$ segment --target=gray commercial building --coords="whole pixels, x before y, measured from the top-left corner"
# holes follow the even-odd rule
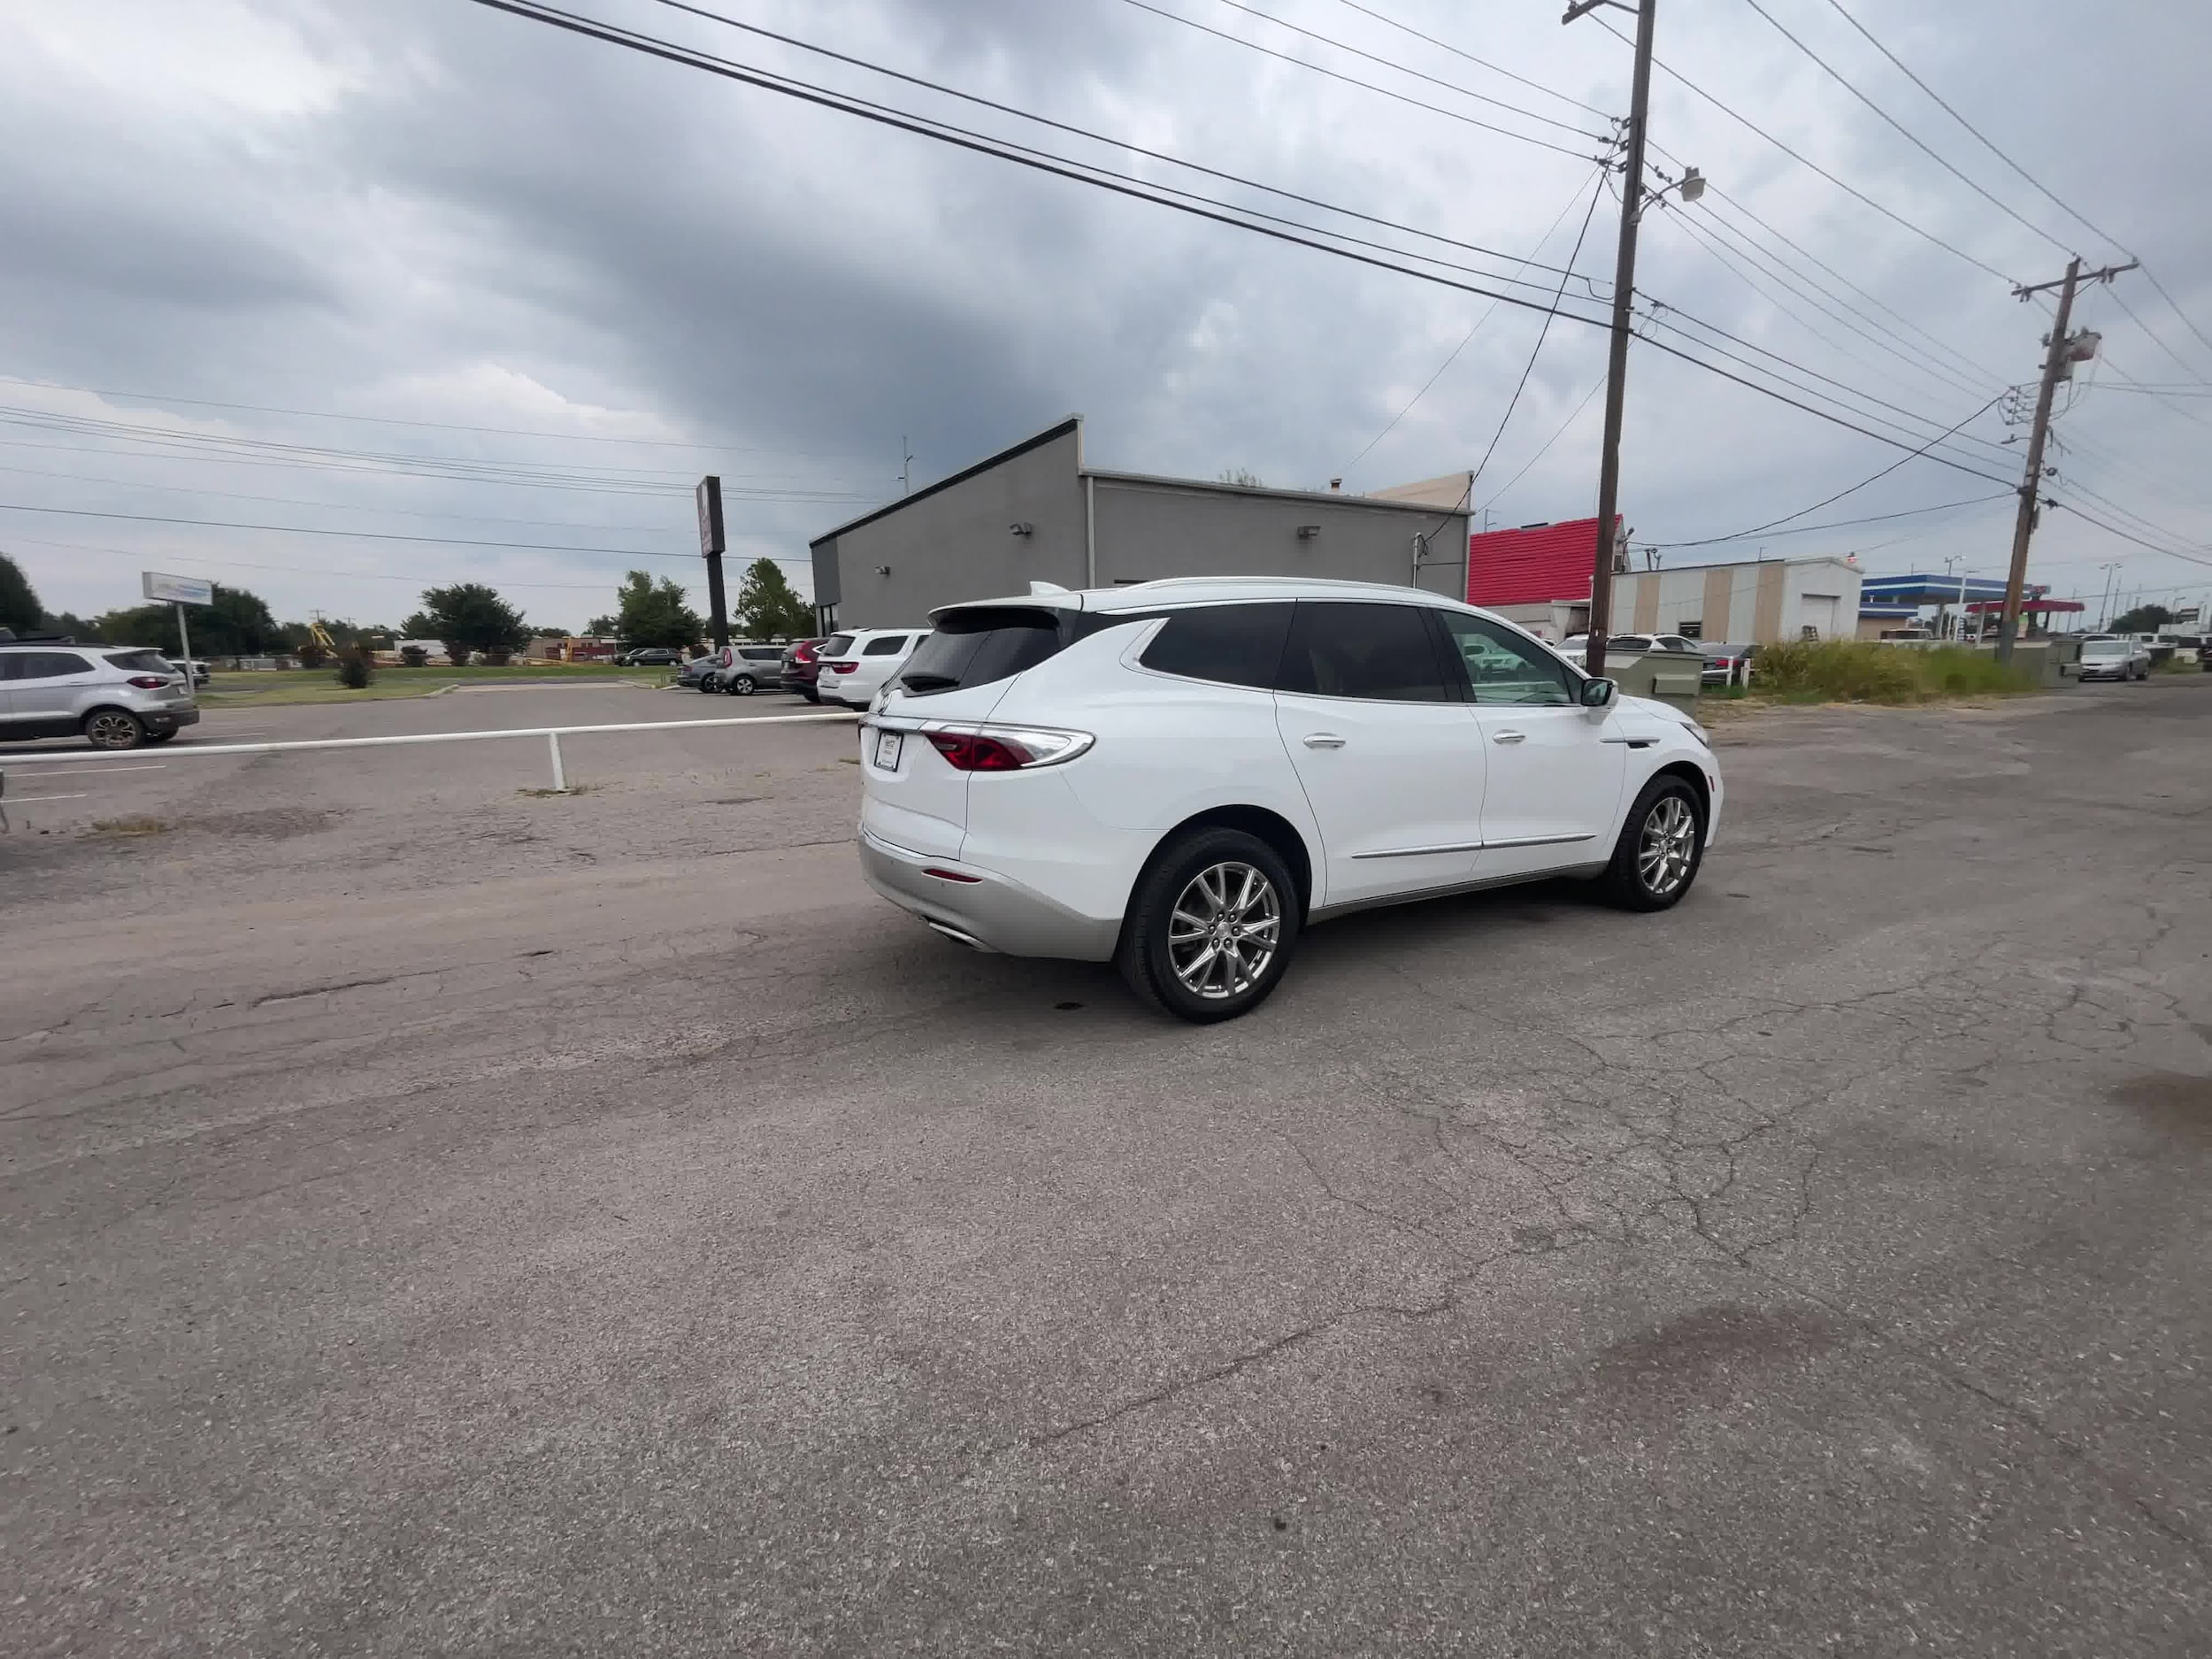
[[[941,604],[1024,593],[1035,580],[1078,589],[1190,575],[1272,575],[1338,578],[1419,586],[1455,595],[1463,593],[1467,522],[1463,499],[1449,506],[1371,496],[1286,490],[1096,470],[1084,465],[1082,419],[1076,417],[828,533],[810,543],[816,604],[824,626],[849,627],[918,625]]]

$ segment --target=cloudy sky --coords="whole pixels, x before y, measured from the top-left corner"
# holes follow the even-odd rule
[[[904,442],[918,484],[1079,411],[1097,464],[1201,477],[1242,467],[1277,485],[1372,488],[1487,463],[1473,497],[1501,525],[1586,515],[1594,503],[1603,333],[1563,317],[1537,351],[1539,314],[1117,196],[456,0],[0,0],[0,539],[52,609],[91,612],[134,601],[142,568],[201,573],[259,591],[280,614],[396,622],[431,581],[490,580],[545,625],[581,626],[631,565],[698,579],[687,486],[709,469],[725,477],[736,550],[802,561],[808,537],[897,492]],[[1688,544],[1775,520],[1862,481],[1904,454],[1656,349],[1668,345],[1917,445],[1964,420],[1947,465],[1916,459],[1791,528],[1999,496],[2019,474],[2001,395],[2037,373],[2047,317],[2008,286],[2058,277],[2068,257],[2143,259],[2180,313],[2139,273],[2086,293],[2077,314],[2107,349],[2069,393],[2053,493],[2157,546],[2212,561],[2212,350],[2181,316],[2212,334],[2212,234],[2193,159],[2212,146],[2212,14],[2157,0],[1841,0],[1869,31],[2099,234],[1979,143],[1856,34],[1835,0],[1757,2],[1907,130],[1897,132],[1742,0],[1672,0],[1660,17],[1660,60],[1842,183],[1831,182],[1664,72],[1654,80],[1655,159],[1699,166],[1716,190],[1647,217],[1638,288],[1661,306],[1632,355],[1623,505],[1639,541]],[[1594,18],[1562,27],[1557,0],[709,0],[729,17],[1391,224],[1365,224],[907,85],[649,0],[564,0],[604,21],[1142,178],[1386,243],[1453,280],[1548,303],[1600,184],[1594,159],[1627,93],[1630,51]],[[2001,500],[1835,529],[1672,548],[1668,561],[1855,549],[1869,570],[2003,569],[2012,516]],[[2212,565],[2132,543],[2064,511],[2045,516],[2031,577],[2094,598],[2114,559],[2124,590],[2170,602],[2212,592]],[[1564,296],[1590,316],[1610,283],[1616,206],[1602,196]]]

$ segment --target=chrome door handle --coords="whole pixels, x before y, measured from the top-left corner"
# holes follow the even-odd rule
[[[1305,746],[1310,749],[1340,749],[1345,746],[1346,740],[1339,735],[1328,733],[1317,733],[1306,735],[1302,741]]]
[[[1517,744],[1525,741],[1525,733],[1519,731],[1509,730],[1498,732],[1493,735],[1493,741],[1501,744]]]

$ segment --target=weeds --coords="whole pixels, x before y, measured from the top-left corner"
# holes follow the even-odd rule
[[[1991,654],[1953,646],[1924,648],[1863,641],[1822,641],[1778,644],[1764,648],[1755,660],[1755,687],[1756,694],[1779,701],[1839,701],[1886,703],[1909,703],[1950,695],[2022,692],[2037,688],[2039,682],[2032,670],[1999,664]]]
[[[174,827],[169,821],[150,816],[140,815],[96,821],[90,826],[91,833],[117,837],[141,837],[167,833]]]

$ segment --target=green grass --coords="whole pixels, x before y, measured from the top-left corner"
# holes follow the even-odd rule
[[[1839,702],[1909,704],[1951,696],[2016,693],[2040,688],[2038,676],[2031,670],[2000,664],[1992,654],[1959,647],[1901,647],[1863,641],[1779,644],[1763,648],[1755,662],[1751,698],[1788,703]]]
[[[339,685],[334,669],[216,672],[210,685],[197,693],[203,709],[384,700],[426,696],[446,688],[490,685],[568,685],[598,683],[666,684],[669,672],[657,669],[630,670],[596,664],[539,665],[473,666],[379,667],[373,685],[357,691]]]

